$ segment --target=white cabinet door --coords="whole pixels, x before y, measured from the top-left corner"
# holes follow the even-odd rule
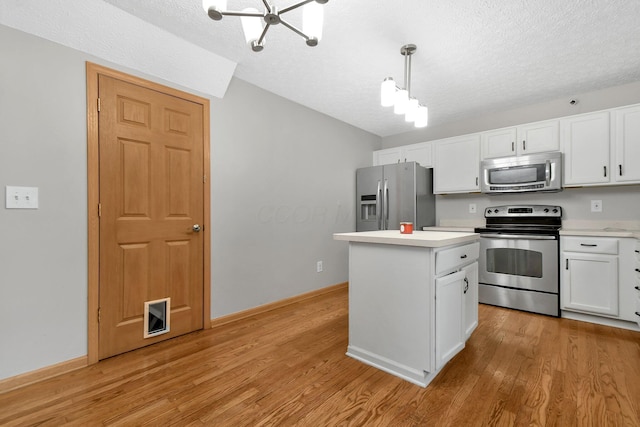
[[[618,257],[613,255],[607,255],[584,253],[563,252],[562,265],[563,269],[562,280],[562,308],[568,310],[576,310],[584,312],[614,316],[618,316]]]
[[[499,129],[482,133],[481,136],[482,158],[484,159],[513,156],[516,156],[516,148],[517,132],[515,127],[513,128]]]
[[[479,191],[480,147],[480,134],[474,134],[459,137],[436,141],[434,147],[435,158],[434,173],[434,194],[451,193],[467,193]]]
[[[373,165],[376,166],[378,165],[393,164],[401,162],[416,162],[420,165],[427,168],[433,167],[432,148],[431,141],[399,147],[374,151],[373,156]]]
[[[559,120],[548,120],[550,121],[537,122],[510,128],[499,129],[482,133],[482,159],[501,157],[516,156],[549,151],[556,151],[560,150],[559,128]]]
[[[564,153],[564,186],[578,186],[609,183],[611,179],[612,173],[610,165],[610,116],[609,111],[601,112],[562,119],[560,123],[561,129],[562,148]]]
[[[517,129],[518,140],[516,144],[516,148],[518,155],[530,154],[549,151],[557,151],[560,149],[559,132],[559,120],[548,120],[550,121],[538,122],[519,126]]]
[[[373,156],[373,166],[399,163],[401,159],[401,147],[394,148],[374,151]]]
[[[460,351],[464,348],[465,343],[463,319],[464,319],[463,304],[463,293],[465,273],[460,271],[443,277],[436,279],[436,367],[437,371]]]
[[[461,269],[461,271],[465,274],[463,291],[464,299],[464,318],[465,340],[469,338],[478,325],[478,263],[476,262]]]
[[[634,251],[636,243],[636,239],[626,238],[620,238],[619,240],[618,270],[619,300],[619,319],[633,322],[637,321],[635,302],[636,296],[640,295],[640,291],[634,288],[640,286],[640,261],[636,256]]]
[[[621,183],[640,182],[640,106],[625,108],[614,110],[615,121],[616,125],[616,135],[615,142],[616,156],[615,173],[616,181]]]
[[[424,143],[415,144],[403,147],[402,157],[406,162],[410,162],[415,161],[420,165],[424,167],[429,168],[433,166],[432,149],[432,145],[429,141]]]

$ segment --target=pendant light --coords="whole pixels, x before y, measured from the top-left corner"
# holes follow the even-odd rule
[[[405,57],[404,76],[404,88],[398,87],[392,77],[385,78],[381,85],[381,104],[384,108],[393,106],[395,114],[404,115],[405,122],[413,122],[415,127],[424,127],[428,125],[428,111],[427,107],[421,104],[418,99],[411,96],[411,57],[417,49],[416,45],[412,44],[408,44],[401,47],[400,53]]]

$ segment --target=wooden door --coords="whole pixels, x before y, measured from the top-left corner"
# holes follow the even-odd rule
[[[98,358],[101,359],[203,328],[204,265],[203,232],[194,231],[194,224],[204,227],[203,105],[114,77],[100,74],[98,78],[99,108],[98,118],[99,172],[99,330]],[[170,297],[169,333],[145,338],[144,309],[145,302]]]

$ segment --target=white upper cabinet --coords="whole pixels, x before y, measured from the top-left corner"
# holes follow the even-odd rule
[[[514,156],[516,155],[516,149],[517,131],[515,127],[485,132],[481,134],[482,159],[491,158]]]
[[[632,107],[616,109],[613,112],[615,119],[615,145],[616,161],[614,174],[615,180],[619,183],[631,183],[640,182],[640,104]]]
[[[559,120],[549,120],[547,121],[532,123],[510,128],[499,129],[482,133],[482,159],[513,156],[530,154],[549,151],[557,151],[560,149],[559,132]]]
[[[379,150],[373,152],[373,166],[389,164],[399,163],[401,158],[401,151],[402,151],[400,147],[396,147],[394,148]]]
[[[481,159],[516,156],[553,151],[563,151],[563,185],[568,187],[640,184],[640,104],[527,124],[377,151],[373,152],[373,165],[379,165],[409,161],[417,161],[421,166],[434,168],[434,194],[479,192],[479,169]]]
[[[610,113],[606,111],[565,118],[560,123],[562,146],[562,150],[564,154],[564,186],[598,185],[611,182],[612,170],[610,162]]]
[[[434,153],[435,157],[434,162],[434,194],[451,193],[460,193],[479,192],[480,146],[480,134],[473,134],[463,136],[434,141]]]
[[[559,120],[550,120],[548,121],[540,122],[523,125],[518,127],[517,134],[518,134],[517,149],[519,155],[551,151],[557,151],[560,149],[559,134]]]
[[[380,165],[415,161],[420,165],[427,168],[433,167],[432,145],[431,142],[424,142],[415,144],[376,151],[373,154],[373,166]]]

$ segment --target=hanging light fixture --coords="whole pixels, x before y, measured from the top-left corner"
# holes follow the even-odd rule
[[[404,87],[401,88],[397,86],[393,78],[389,77],[385,78],[381,85],[381,105],[385,107],[394,107],[394,113],[405,116],[405,122],[413,122],[415,127],[419,128],[428,126],[428,110],[426,106],[420,104],[419,100],[411,96],[411,56],[417,49],[416,45],[412,44],[408,44],[401,47],[400,53],[405,57],[404,74]]]
[[[219,21],[225,16],[240,16],[246,41],[255,53],[263,50],[266,33],[272,25],[282,24],[305,39],[308,46],[316,46],[322,37],[323,8],[321,5],[325,4],[330,0],[304,0],[283,9],[279,9],[266,0],[261,0],[265,7],[265,11],[261,12],[254,8],[248,8],[241,11],[227,11],[227,0],[203,0],[202,4],[205,11],[212,20]],[[303,6],[303,29],[300,30],[282,18],[283,14]],[[263,28],[262,20],[267,24]]]

